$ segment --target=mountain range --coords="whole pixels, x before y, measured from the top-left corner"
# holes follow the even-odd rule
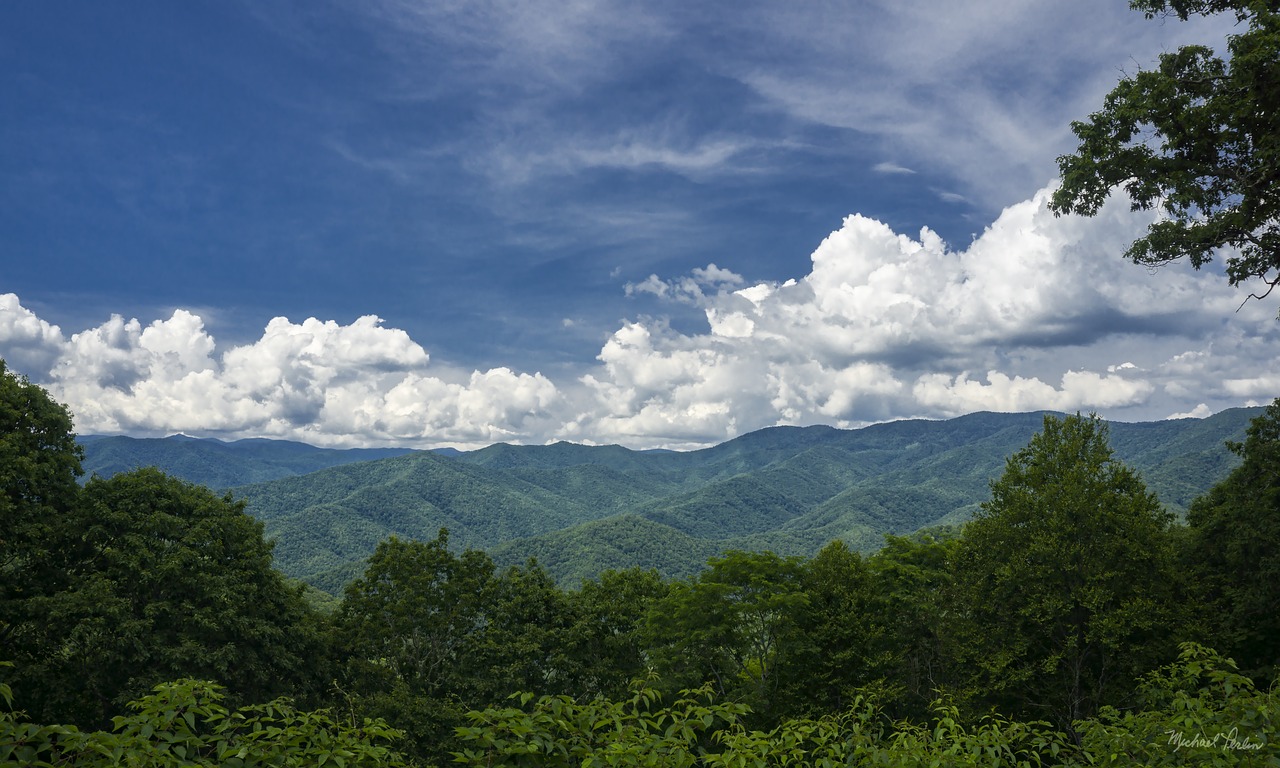
[[[945,421],[898,421],[848,431],[825,426],[766,428],[696,452],[636,451],[617,446],[496,444],[473,452],[409,452],[391,449],[335,450],[270,440],[84,438],[86,470],[103,475],[148,464],[194,482],[232,491],[276,540],[276,565],[287,574],[334,594],[362,571],[365,558],[388,536],[428,540],[447,527],[452,545],[486,549],[500,566],[535,559],[563,584],[573,585],[608,568],[646,567],[674,577],[695,573],[708,558],[729,549],[768,549],[786,555],[810,555],[837,537],[865,553],[880,547],[884,536],[964,522],[988,496],[989,482],[1002,473],[1007,457],[1024,447],[1043,424],[1045,413],[977,413]],[[1225,442],[1242,440],[1248,423],[1261,409],[1228,409],[1209,418],[1109,424],[1111,444],[1117,457],[1136,469],[1168,508],[1178,514],[1236,465]]]
[[[84,451],[85,478],[97,475],[105,478],[134,468],[152,466],[172,475],[216,490],[310,473],[342,464],[400,456],[412,452],[408,449],[390,448],[356,449],[329,449],[298,442],[255,438],[227,442],[208,438],[196,438],[180,434],[162,438],[89,435],[76,438]]]

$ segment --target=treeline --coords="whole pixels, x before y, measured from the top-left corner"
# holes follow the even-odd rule
[[[275,572],[261,526],[233,499],[146,469],[79,484],[79,456],[66,410],[0,363],[0,662],[0,701],[17,709],[0,714],[0,764],[113,765],[134,754],[134,764],[446,765],[927,765],[1280,763],[1276,694],[1267,690],[1280,668],[1280,400],[1254,421],[1238,451],[1243,463],[1176,523],[1132,471],[1112,457],[1105,425],[1095,417],[1046,418],[1043,431],[1012,457],[977,517],[963,528],[893,538],[868,558],[835,541],[810,559],[731,551],[688,579],[668,580],[643,570],[611,571],[566,591],[535,562],[500,570],[483,551],[450,549],[446,530],[430,541],[385,540],[335,607],[317,609],[304,588]]]

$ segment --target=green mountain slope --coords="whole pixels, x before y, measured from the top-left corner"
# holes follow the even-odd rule
[[[824,427],[778,427],[751,433],[711,448],[689,452],[638,452],[615,446],[495,446],[453,457],[424,453],[337,467],[310,474],[235,489],[277,540],[277,562],[286,573],[333,592],[360,571],[360,564],[387,535],[427,539],[446,526],[455,545],[488,548],[500,563],[517,563],[534,556],[559,579],[569,584],[607,569],[641,565],[673,576],[697,571],[708,556],[730,548],[769,549],[807,556],[837,537],[866,552],[879,548],[885,533],[907,534],[923,527],[963,523],[988,495],[989,482],[1003,471],[1006,458],[1024,446],[1042,426],[1044,414],[978,414],[947,421],[903,421],[847,431]],[[1206,419],[1111,425],[1112,446],[1176,512],[1230,471],[1235,462],[1223,441],[1241,438],[1256,409],[1233,409]]]
[[[866,552],[878,548],[885,533],[905,534],[922,527],[963,523],[988,496],[988,482],[1002,472],[1006,457],[1023,447],[1042,424],[1043,414],[1017,415],[1023,418],[976,414],[958,420],[907,425],[903,431],[885,430],[886,438],[892,435],[920,437],[920,441],[902,444],[882,466],[883,472],[861,480],[802,515],[793,518],[774,531],[749,537],[752,546],[802,554],[796,547],[815,546],[838,537]],[[1189,502],[1229,472],[1235,460],[1223,443],[1240,437],[1256,409],[1235,409],[1206,419],[1111,425],[1112,443],[1118,457],[1140,472],[1150,488],[1174,513],[1184,513]],[[953,431],[948,426],[963,427]]]
[[[1204,477],[1223,478],[1239,463],[1237,457],[1223,448],[1226,441],[1242,441],[1247,423],[1261,411],[1256,408],[1228,409],[1205,419],[1188,419],[1146,423],[1112,424],[1112,444],[1118,456],[1140,471],[1144,480],[1166,506],[1183,515],[1193,499],[1207,489],[1203,481]]]
[[[576,504],[592,510],[593,515],[602,516],[615,511],[629,510],[651,499],[662,497],[677,490],[681,485],[656,473],[638,471],[628,472],[601,465],[590,463],[544,469],[517,467],[506,470],[507,474],[551,493],[571,500]]]
[[[521,478],[518,473],[482,468],[429,453],[416,453],[386,460],[340,466],[308,475],[236,488],[233,493],[247,501],[249,511],[264,521],[267,535],[276,539],[276,562],[286,574],[329,589],[334,576],[321,578],[324,574],[350,572],[345,566],[368,557],[380,541],[392,535],[411,539],[433,538],[441,527],[450,529],[451,540],[464,547],[489,548],[515,538],[526,537],[561,529],[608,514]],[[626,477],[615,478],[615,487],[625,487]],[[571,490],[580,483],[567,482],[564,486]]]
[[[714,540],[692,536],[638,515],[626,514],[609,517],[541,535],[509,541],[489,551],[499,566],[520,564],[534,557],[558,582],[575,585],[606,570],[636,567],[655,569],[664,576],[680,578],[696,573],[708,558],[721,553],[727,547]]]

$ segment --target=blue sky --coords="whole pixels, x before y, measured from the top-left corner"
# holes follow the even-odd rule
[[[1053,219],[1042,205],[1059,155],[1072,149],[1069,121],[1085,117],[1120,75],[1187,41],[1220,45],[1231,20],[1148,22],[1119,2],[616,3],[369,0],[356,2],[25,3],[0,6],[0,357],[70,405],[82,432],[286,437],[324,444],[481,445],[495,440],[617,442],[638,447],[703,445],[774,423],[857,425],[893,418],[950,416],[974,410],[1084,409],[1134,421],[1270,401],[1280,388],[1274,306],[1246,305],[1215,271],[1146,273],[1117,256],[1144,224],[1120,203],[1095,220]]]

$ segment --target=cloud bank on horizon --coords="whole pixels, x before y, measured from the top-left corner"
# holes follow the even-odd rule
[[[812,252],[810,271],[783,281],[754,281],[715,263],[674,278],[653,276],[626,289],[702,310],[705,327],[681,332],[662,316],[629,318],[608,337],[594,362],[564,379],[505,367],[468,371],[437,361],[405,332],[368,315],[346,326],[332,320],[274,318],[254,342],[220,348],[196,313],[178,308],[167,318],[144,321],[119,317],[70,335],[36,315],[14,293],[0,295],[0,357],[70,406],[80,433],[189,434],[224,437],[269,436],[326,445],[480,446],[498,441],[536,443],[558,440],[678,449],[706,445],[766,426],[824,423],[848,427],[901,418],[943,418],[975,411],[1082,410],[1130,420],[1207,415],[1226,407],[1267,402],[1280,392],[1280,333],[1272,306],[1243,299],[1219,274],[1172,267],[1149,273],[1117,256],[1147,220],[1114,201],[1096,218],[1054,217],[1047,209],[1048,189],[1008,209],[964,250],[951,250],[928,228],[911,238],[863,215],[851,215]]]

